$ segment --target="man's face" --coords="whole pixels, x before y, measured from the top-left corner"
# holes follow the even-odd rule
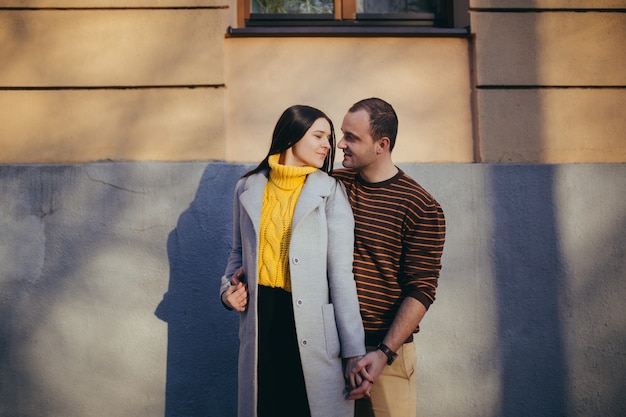
[[[343,157],[342,166],[360,171],[372,165],[376,160],[375,143],[370,133],[370,123],[369,114],[364,110],[360,110],[355,112],[348,112],[345,116],[341,128],[343,135],[340,141],[338,142],[337,147],[343,151]]]

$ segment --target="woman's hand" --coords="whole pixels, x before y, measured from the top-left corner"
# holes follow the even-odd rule
[[[346,393],[346,399],[353,400],[363,398],[369,398],[372,383],[364,378],[359,372],[354,372],[354,369],[359,362],[364,356],[359,356],[357,357],[347,358],[345,364]]]
[[[368,352],[365,356],[364,356],[352,366],[350,378],[360,378],[361,382],[357,387],[350,391],[347,398],[351,400],[357,399],[365,397],[369,398],[372,386],[378,378],[384,368],[387,364],[387,357],[379,350]]]
[[[363,357],[361,356],[357,356],[355,357],[345,358],[345,370],[344,375],[346,382],[347,387],[349,391],[354,389],[360,385],[362,381],[360,374],[353,374],[352,371],[357,362]]]
[[[244,312],[247,306],[248,298],[247,285],[242,282],[243,272],[243,267],[241,267],[231,276],[231,286],[225,291],[221,295],[222,302],[227,306],[238,312]]]

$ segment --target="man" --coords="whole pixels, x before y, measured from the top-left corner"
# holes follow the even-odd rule
[[[352,373],[362,384],[350,392],[349,397],[357,400],[355,416],[398,417],[414,416],[416,412],[416,353],[412,335],[419,331],[419,324],[435,298],[445,237],[445,219],[441,207],[431,195],[393,163],[391,153],[395,145],[398,123],[397,115],[391,105],[377,97],[356,102],[345,115],[341,128],[343,136],[337,146],[344,151],[343,169],[335,170],[333,175],[344,183],[355,217],[354,271],[366,336],[367,353],[353,368]]]

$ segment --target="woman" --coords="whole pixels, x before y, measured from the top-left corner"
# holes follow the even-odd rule
[[[354,403],[345,399],[346,375],[355,361],[365,353],[364,335],[352,270],[354,222],[351,209],[343,188],[330,174],[334,158],[335,139],[332,121],[320,110],[308,106],[296,105],[285,110],[276,125],[267,157],[254,169],[243,176],[236,185],[233,213],[233,243],[221,289],[221,297],[225,307],[241,312],[239,334],[240,341],[238,381],[238,417],[277,417],[284,416],[339,417],[353,415]],[[347,362],[342,369],[342,357]],[[239,281],[241,276],[245,277],[245,283]]]

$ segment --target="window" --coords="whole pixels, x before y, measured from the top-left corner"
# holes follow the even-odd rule
[[[362,27],[373,26],[397,26],[452,27],[452,0],[298,0],[238,0],[238,27],[243,28],[259,27],[320,26],[358,26]]]

